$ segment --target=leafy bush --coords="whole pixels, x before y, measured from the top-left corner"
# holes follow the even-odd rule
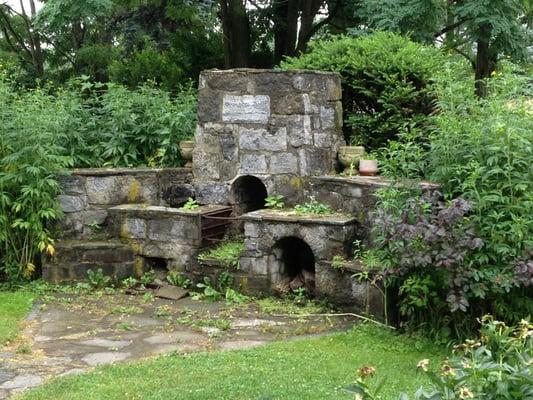
[[[9,69],[0,73],[0,279],[15,280],[30,277],[36,268],[36,254],[45,251],[52,254],[54,250],[52,237],[47,227],[50,222],[61,217],[61,211],[56,199],[60,189],[56,176],[67,173],[69,167],[179,166],[181,162],[178,142],[193,135],[195,122],[196,95],[192,87],[185,87],[175,97],[151,85],[146,85],[134,91],[112,84],[106,86],[89,82],[84,78],[76,80],[67,87],[55,90],[48,85],[21,93],[13,82],[17,77],[8,79]]]
[[[485,399],[530,399],[533,395],[533,325],[525,320],[520,321],[517,327],[508,327],[502,322],[496,321],[490,316],[485,316],[482,321],[479,340],[469,340],[462,344],[455,347],[454,354],[450,359],[446,360],[438,371],[432,370],[428,360],[421,360],[418,364],[418,368],[424,372],[431,380],[430,388],[426,391],[422,386],[415,394],[413,399],[420,400]],[[373,367],[364,367],[359,370],[355,384],[347,388],[348,392],[355,394],[359,400],[380,400],[379,391],[380,387],[374,388],[369,379],[377,373]],[[409,400],[407,394],[401,394],[399,400]]]
[[[387,155],[380,159],[384,170],[399,178],[420,176],[440,183],[444,200],[455,201],[460,198],[469,203],[470,210],[463,215],[473,234],[484,243],[463,253],[460,248],[473,239],[468,233],[457,236],[431,256],[429,265],[438,265],[439,260],[447,260],[450,254],[461,256],[444,277],[436,273],[433,268],[415,269],[403,275],[404,283],[402,294],[405,298],[421,296],[425,300],[414,305],[421,312],[426,307],[423,303],[433,297],[433,302],[456,304],[448,313],[419,313],[421,319],[410,319],[414,325],[429,325],[438,330],[454,321],[459,328],[465,328],[464,320],[473,320],[489,310],[498,318],[514,323],[533,312],[530,283],[533,271],[533,173],[531,161],[533,157],[533,107],[531,101],[531,84],[516,67],[503,63],[504,69],[490,80],[490,97],[480,100],[471,91],[472,80],[457,79],[461,67],[454,63],[446,65],[436,84],[439,89],[438,112],[432,118],[435,129],[427,136],[428,142],[424,147],[414,141],[395,141],[394,147],[381,151]],[[424,257],[427,246],[432,246],[433,224],[412,227],[419,238],[410,249],[405,247],[405,236],[390,237],[381,261],[394,260],[403,266],[412,257]],[[406,200],[406,196],[394,196],[395,189],[381,193],[381,209],[395,207],[397,212],[408,215],[414,200]],[[409,155],[415,154],[409,168],[397,168]],[[450,291],[445,295],[442,287],[447,287]],[[387,228],[377,226],[378,231]]]
[[[310,43],[310,51],[297,58],[289,58],[280,65],[285,69],[312,69],[338,72],[341,76],[343,84],[343,104],[347,126],[351,130],[346,137],[350,142],[364,145],[371,149],[377,149],[402,133],[415,131],[427,125],[428,116],[434,109],[435,92],[432,86],[432,79],[445,60],[437,49],[415,43],[404,37],[392,33],[378,32],[372,35],[354,38],[342,36]]]
[[[66,168],[72,165],[72,159],[67,156],[64,146],[64,128],[61,124],[64,111],[44,89],[37,89],[20,95],[13,88],[13,84],[0,74],[0,279],[12,281],[30,277],[36,268],[35,255],[41,251],[54,252],[53,241],[46,226],[48,222],[62,216],[56,197],[60,189],[56,179],[56,175],[64,173]]]

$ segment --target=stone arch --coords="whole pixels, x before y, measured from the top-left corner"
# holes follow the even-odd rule
[[[268,195],[266,186],[260,179],[252,175],[244,175],[235,179],[231,185],[231,193],[230,200],[234,207],[235,211],[238,215],[264,208],[265,206],[265,200]]]
[[[308,294],[313,295],[315,291],[315,255],[311,247],[301,238],[294,236],[286,236],[276,241],[270,252],[268,264],[270,269],[271,280],[276,290],[282,292],[289,292],[301,287],[305,288]]]

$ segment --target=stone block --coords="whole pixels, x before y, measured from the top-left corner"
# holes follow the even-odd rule
[[[239,132],[239,146],[241,150],[262,151],[283,151],[287,149],[287,132],[285,128],[280,128],[271,133],[266,129],[254,129],[242,128]]]
[[[195,177],[204,177],[216,180],[220,178],[220,171],[221,153],[217,152],[217,148],[201,148],[193,152],[193,163],[194,173]]]
[[[194,184],[197,195],[196,198],[200,204],[228,204],[229,198],[229,188],[228,184],[221,182],[206,182],[198,181]]]
[[[240,156],[240,165],[239,174],[260,174],[267,173],[268,169],[265,155],[245,154]]]
[[[85,194],[85,178],[74,174],[72,175],[59,177],[59,181],[62,189],[63,194],[67,195],[76,196]]]
[[[87,199],[85,195],[58,195],[58,199],[61,209],[66,213],[78,212],[84,210],[87,205]]]
[[[261,230],[258,224],[250,222],[245,222],[244,225],[244,231],[245,237],[256,238],[260,237]]]
[[[267,124],[270,117],[270,97],[265,95],[229,95],[227,94],[223,96],[222,109],[222,121],[230,123],[246,123]]]
[[[313,137],[311,127],[311,120],[310,116],[306,115],[299,115],[297,116],[287,117],[287,133],[289,140],[290,145],[295,148],[300,147],[304,145],[311,145],[313,142]]]
[[[320,108],[321,127],[325,129],[335,129],[336,127],[336,113],[335,108],[322,106]]]
[[[120,237],[123,238],[140,239],[144,239],[147,233],[146,224],[145,220],[137,218],[126,218],[123,222],[120,229]]]
[[[298,158],[294,155],[290,153],[279,153],[273,155],[270,160],[270,172],[273,174],[287,174],[285,173],[298,174]]]
[[[238,151],[237,141],[236,136],[233,132],[225,132],[219,136],[220,146],[223,160],[233,161],[237,159]]]
[[[221,109],[222,95],[220,92],[212,90],[206,87],[200,89],[198,95],[198,106],[197,115],[198,123],[213,122],[219,122],[221,119]]]
[[[328,148],[328,149],[332,147],[332,134],[328,132],[324,132],[320,131],[318,132],[314,131],[313,136],[315,146],[322,148]]]

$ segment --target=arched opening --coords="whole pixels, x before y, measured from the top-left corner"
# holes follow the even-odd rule
[[[284,294],[304,289],[306,294],[312,296],[315,291],[315,258],[312,250],[306,242],[296,237],[287,237],[280,240],[274,245],[269,262],[271,266],[271,271],[274,285],[273,289],[279,293]]]
[[[251,175],[247,175],[237,178],[232,185],[232,198],[235,211],[238,215],[264,208],[265,206],[265,200],[267,196],[267,189],[261,180]]]

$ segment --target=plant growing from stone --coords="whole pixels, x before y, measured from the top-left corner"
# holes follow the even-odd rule
[[[307,214],[318,215],[330,215],[334,214],[334,212],[329,205],[319,202],[315,199],[311,199],[310,201],[303,204],[299,204],[294,207],[295,214],[303,215]]]
[[[196,200],[192,198],[188,198],[187,202],[181,207],[182,210],[186,210],[191,211],[195,210],[199,208],[199,205]]]
[[[175,271],[171,271],[167,276],[166,278],[169,283],[175,286],[180,287],[185,289],[189,288],[192,284],[191,280],[186,277],[186,276]]]
[[[273,196],[268,196],[265,200],[265,207],[271,209],[277,209],[279,210],[284,208],[285,204],[283,200],[285,196],[279,195],[271,195]]]
[[[87,271],[88,282],[92,289],[103,289],[110,285],[112,280],[111,277],[104,274],[102,268],[99,268],[95,270],[91,269]]]

